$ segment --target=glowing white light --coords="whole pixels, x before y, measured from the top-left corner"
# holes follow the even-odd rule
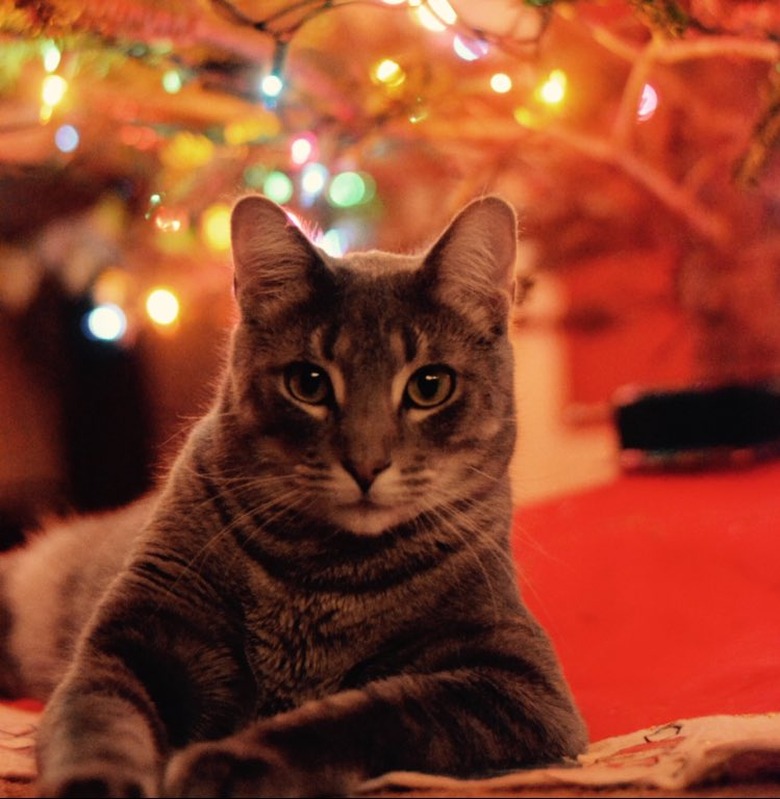
[[[490,80],[491,89],[495,92],[501,94],[509,92],[512,89],[513,83],[510,77],[505,73],[495,73]]]
[[[122,309],[117,305],[110,303],[106,303],[97,306],[85,315],[82,325],[83,330],[88,337],[97,340],[111,342],[121,339],[127,328],[127,319]]]
[[[299,165],[305,164],[312,156],[314,152],[314,142],[312,137],[308,135],[302,135],[295,138],[291,144],[291,159],[294,164]]]
[[[56,146],[61,152],[66,153],[72,152],[78,147],[80,139],[78,131],[72,125],[63,125],[57,129],[54,137]]]
[[[325,166],[320,163],[310,163],[305,166],[301,173],[301,187],[304,193],[308,195],[316,195],[322,192],[326,184],[329,177],[329,172]]]
[[[55,43],[51,41],[48,41],[44,43],[42,50],[44,68],[47,73],[53,73],[59,65],[61,60],[61,52]]]
[[[427,5],[430,9],[441,21],[447,25],[454,25],[457,21],[457,15],[455,11],[447,0],[427,0]]]
[[[453,49],[457,56],[466,61],[474,61],[482,57],[488,53],[489,49],[489,45],[485,41],[477,39],[468,39],[464,38],[459,35],[455,35],[453,42]]]
[[[435,32],[442,32],[446,30],[446,25],[441,21],[437,15],[433,13],[427,5],[418,5],[412,8],[412,14],[420,25],[430,31]]]
[[[157,324],[164,326],[170,325],[177,320],[180,310],[180,304],[178,299],[174,293],[168,289],[164,288],[158,288],[153,290],[148,294],[145,305],[147,314],[151,320]]]
[[[261,91],[266,97],[275,98],[280,95],[284,87],[284,82],[278,75],[270,74],[264,77],[261,82]]]
[[[61,102],[68,88],[68,84],[66,80],[58,75],[47,75],[42,81],[41,98],[43,103],[48,106],[55,106]]]
[[[658,96],[656,90],[649,84],[645,84],[643,88],[637,109],[637,121],[642,122],[649,120],[654,114],[658,105]]]

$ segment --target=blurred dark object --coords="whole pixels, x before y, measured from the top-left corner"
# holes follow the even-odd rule
[[[646,391],[638,389],[624,389],[616,396],[614,414],[621,450],[621,465],[627,469],[686,469],[739,464],[780,454],[780,384],[736,384],[671,391]]]

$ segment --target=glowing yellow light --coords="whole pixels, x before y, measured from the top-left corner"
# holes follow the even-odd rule
[[[517,107],[514,112],[514,117],[517,123],[522,126],[528,128],[533,128],[537,126],[537,120],[533,113],[526,108],[522,107]]]
[[[564,100],[567,91],[568,79],[566,73],[559,69],[554,69],[547,78],[538,88],[536,92],[537,98],[546,105],[555,105],[559,104]]]
[[[62,100],[68,88],[67,80],[58,75],[48,75],[43,79],[41,91],[41,98],[44,105],[51,107],[58,105]]]
[[[406,80],[406,74],[400,65],[392,59],[387,58],[382,60],[376,64],[372,70],[372,77],[376,83],[380,83],[388,86],[395,87],[400,85]]]
[[[512,79],[505,73],[496,73],[491,76],[490,83],[491,88],[494,92],[502,94],[511,91],[513,84]]]
[[[160,157],[166,167],[185,170],[203,166],[211,161],[214,151],[214,144],[205,136],[185,131],[181,131],[172,138],[162,151]]]
[[[247,118],[235,120],[226,125],[223,132],[225,142],[232,146],[236,146],[261,139],[272,138],[280,133],[281,125],[279,119],[273,113],[260,113]]]
[[[201,221],[201,231],[208,246],[215,251],[225,251],[230,248],[231,240],[230,222],[231,210],[226,203],[215,203],[204,211]]]
[[[178,319],[180,311],[180,304],[178,298],[170,289],[164,288],[155,288],[147,296],[145,306],[147,314],[152,321],[157,324],[163,326],[167,326],[172,324]]]

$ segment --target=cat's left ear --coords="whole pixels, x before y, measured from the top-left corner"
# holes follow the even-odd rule
[[[255,317],[259,315],[270,318],[284,311],[286,307],[305,299],[312,293],[317,277],[325,271],[316,249],[280,206],[264,197],[255,194],[241,198],[234,207],[231,219],[231,237],[234,267],[235,294],[243,314]]]
[[[438,299],[473,320],[480,326],[500,324],[503,328],[507,318],[513,291],[513,279],[517,246],[517,222],[514,210],[506,201],[494,196],[488,196],[468,204],[457,216],[427,254],[423,269],[429,278],[433,278],[434,291]]]

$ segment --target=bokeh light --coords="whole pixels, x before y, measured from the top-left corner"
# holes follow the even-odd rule
[[[558,105],[563,101],[566,95],[568,84],[568,78],[565,72],[559,69],[554,69],[537,89],[536,96],[543,103],[547,105]]]
[[[490,79],[490,86],[493,91],[500,94],[507,93],[512,89],[513,83],[511,78],[505,73],[494,73]]]
[[[658,96],[656,91],[653,86],[649,84],[645,84],[642,91],[638,105],[636,114],[638,122],[644,122],[650,119],[654,114],[658,105]]]
[[[70,153],[76,150],[80,141],[80,137],[76,128],[71,125],[67,124],[59,127],[55,133],[54,139],[56,147],[63,153]]]
[[[294,191],[294,187],[290,178],[284,173],[275,169],[269,173],[264,180],[262,189],[265,196],[277,203],[282,204],[286,203],[292,198]]]
[[[68,84],[66,80],[58,75],[49,74],[43,80],[41,90],[41,99],[44,105],[52,107],[58,105],[64,97],[68,88]]]
[[[125,313],[118,305],[111,303],[105,303],[95,307],[85,315],[82,321],[82,330],[89,339],[108,342],[119,341],[124,335],[127,329],[127,319]]]
[[[172,290],[163,287],[159,287],[150,291],[146,298],[145,307],[148,316],[154,323],[163,326],[168,326],[172,324],[179,318],[180,310],[180,302],[176,295]]]
[[[483,40],[470,38],[466,38],[456,34],[453,39],[453,49],[457,56],[463,60],[468,61],[474,61],[486,55],[490,49],[488,43]]]
[[[260,84],[261,92],[265,97],[274,99],[279,97],[284,88],[284,83],[281,77],[275,74],[270,74],[263,77]]]
[[[201,231],[206,244],[213,250],[218,252],[227,251],[231,244],[231,232],[230,225],[231,209],[226,203],[215,203],[205,210],[201,218]]]
[[[349,207],[357,205],[365,201],[366,195],[366,183],[363,177],[358,173],[350,171],[346,171],[338,174],[333,178],[328,190],[328,199],[334,206],[341,207]]]
[[[402,67],[395,61],[389,58],[385,58],[375,64],[371,71],[371,77],[375,83],[382,84],[391,87],[396,87],[401,85],[406,79],[406,75]]]

